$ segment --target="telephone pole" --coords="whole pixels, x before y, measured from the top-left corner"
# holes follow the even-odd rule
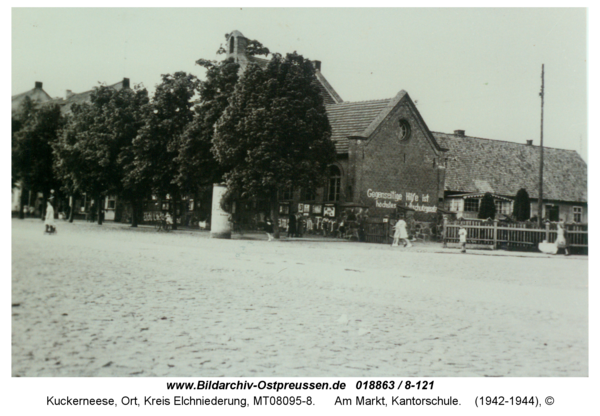
[[[539,182],[538,205],[538,226],[540,226],[541,228],[542,222],[543,196],[543,165],[544,161],[543,144],[543,119],[544,97],[544,64],[542,64],[541,80],[541,90],[539,94],[541,98],[541,121],[540,144],[540,154],[539,177]]]

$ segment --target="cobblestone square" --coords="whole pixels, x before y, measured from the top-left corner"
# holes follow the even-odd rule
[[[152,228],[131,229],[121,224],[58,223],[58,235],[46,236],[40,220],[12,220],[12,376],[230,376],[234,377],[305,376],[588,376],[588,257],[571,257],[473,252],[462,255],[439,244],[402,249],[374,244],[315,241],[268,241],[262,234],[234,240],[211,240],[207,232],[179,231],[159,234]]]

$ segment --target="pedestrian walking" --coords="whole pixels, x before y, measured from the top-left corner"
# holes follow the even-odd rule
[[[288,234],[288,238],[295,237],[296,237],[297,233],[296,224],[296,218],[295,214],[291,214],[289,215]]]
[[[406,222],[401,217],[396,223],[394,227],[395,232],[392,247],[396,247],[399,245],[399,241],[403,239],[404,247],[412,247],[412,245],[408,239],[407,226]]]
[[[273,241],[273,233],[274,233],[273,229],[273,225],[269,217],[268,219],[267,217],[266,222],[264,228],[268,238],[268,241]]]
[[[555,244],[556,244],[557,252],[558,254],[558,250],[564,250],[564,254],[567,256],[569,255],[568,246],[568,244],[566,236],[565,224],[563,220],[561,219],[557,225],[557,238]]]
[[[458,232],[460,245],[461,247],[461,253],[466,253],[466,244],[467,232],[465,228],[463,227],[461,227]]]
[[[314,225],[313,221],[312,216],[308,216],[307,220],[306,221],[306,230],[307,234],[313,234],[313,229]]]
[[[53,197],[49,198],[47,202],[45,222],[45,233],[50,234],[52,234],[56,232],[56,226],[54,218],[54,209],[52,204],[53,198],[51,198]]]

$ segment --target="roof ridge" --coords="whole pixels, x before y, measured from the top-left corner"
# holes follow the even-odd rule
[[[346,101],[339,103],[331,104],[327,104],[327,106],[337,106],[347,104],[355,104],[373,102],[388,102],[392,100],[394,98],[388,98],[386,99],[367,100],[359,101]]]
[[[505,140],[500,139],[482,138],[484,137],[470,136],[466,135],[462,136],[456,135],[452,133],[438,132],[432,131],[433,134],[442,134],[455,137],[456,138],[469,138],[481,140],[486,140],[495,142],[499,142],[512,144],[517,145],[528,147],[539,147],[539,145],[522,143]],[[551,149],[569,151],[574,152],[578,154],[577,150],[560,148],[548,146],[544,146],[545,150],[547,148]]]

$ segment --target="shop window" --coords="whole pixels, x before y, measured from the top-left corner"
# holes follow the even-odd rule
[[[473,198],[468,198],[470,199],[465,199],[464,204],[464,211],[474,212],[478,212],[479,210],[479,199]]]
[[[340,169],[336,166],[331,166],[329,172],[328,193],[327,201],[339,201],[340,196],[341,180],[341,174]]]
[[[581,223],[582,219],[582,207],[574,206],[573,209],[573,218],[574,222],[579,223]]]

